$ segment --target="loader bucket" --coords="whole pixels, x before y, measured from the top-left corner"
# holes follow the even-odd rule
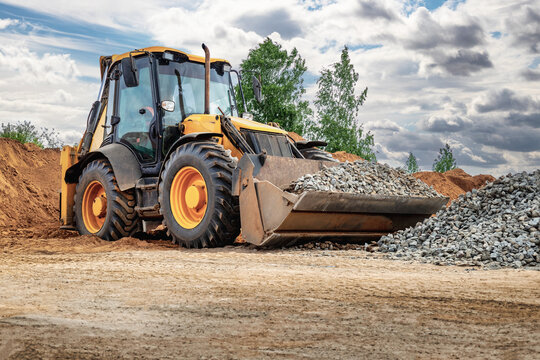
[[[259,155],[244,155],[238,165],[234,178],[233,193],[239,196],[241,218],[242,236],[247,242],[263,247],[281,247],[309,241],[324,240],[358,243],[377,239],[384,235],[416,224],[444,207],[449,198],[432,198],[372,195],[315,191],[295,194],[284,191],[290,183],[305,174],[315,173],[325,166],[336,166],[340,163],[322,161]]]

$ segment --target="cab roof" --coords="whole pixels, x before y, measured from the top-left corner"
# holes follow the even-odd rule
[[[100,59],[101,74],[103,75],[104,70],[104,60],[110,57],[111,61],[111,65],[125,58],[130,56],[130,52],[134,56],[142,54],[145,52],[160,53],[167,51],[179,53],[186,55],[190,61],[204,63],[206,59],[202,56],[194,55],[169,47],[155,46],[148,47],[139,49],[121,54],[116,54],[109,56],[101,56]],[[223,62],[230,63],[224,59],[215,58],[211,58],[209,62]]]

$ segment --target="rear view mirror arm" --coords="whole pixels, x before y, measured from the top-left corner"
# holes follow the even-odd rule
[[[240,73],[236,70],[231,70],[232,73],[233,71],[236,75],[238,80],[238,84],[243,105],[244,111],[246,113],[248,112],[245,98],[242,86],[242,78]]]

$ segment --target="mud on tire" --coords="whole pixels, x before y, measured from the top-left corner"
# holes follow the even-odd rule
[[[102,185],[105,191],[107,200],[107,206],[105,220],[101,228],[95,235],[103,239],[111,241],[134,235],[140,228],[140,222],[137,214],[134,208],[136,203],[135,196],[131,190],[122,192],[119,188],[110,163],[104,159],[100,159],[89,163],[85,168],[79,178],[76,188],[74,207],[75,220],[76,226],[80,234],[92,234],[87,228],[84,222],[82,212],[82,206],[84,193],[90,183],[97,181]]]
[[[222,146],[212,142],[193,142],[181,146],[175,150],[166,163],[160,179],[159,188],[159,197],[160,211],[163,216],[163,223],[174,242],[188,248],[217,247],[233,243],[240,232],[240,223],[238,199],[231,194],[233,172],[236,167],[236,162]],[[182,227],[174,217],[171,207],[171,184],[177,173],[184,167],[194,167],[202,176],[205,183],[207,194],[206,210],[204,216],[196,226],[190,229]]]

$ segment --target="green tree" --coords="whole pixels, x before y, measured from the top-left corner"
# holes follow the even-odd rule
[[[289,53],[279,44],[267,38],[250,51],[246,59],[241,62],[242,78],[242,84],[249,112],[253,113],[256,120],[264,123],[275,122],[279,123],[281,127],[288,131],[293,131],[302,134],[304,129],[304,122],[312,113],[308,101],[301,100],[305,90],[303,84],[303,76],[306,70],[305,61],[299,54],[296,47]],[[253,90],[251,91],[252,83],[251,79],[253,75],[261,79],[263,98],[260,104],[254,98]],[[238,105],[242,99],[238,98]]]
[[[456,168],[457,164],[450,147],[447,143],[445,146],[439,150],[439,155],[434,161],[433,167],[433,171],[442,173]]]
[[[18,122],[14,124],[9,123],[0,125],[0,138],[8,138],[16,140],[22,143],[33,143],[40,147],[58,148],[62,146],[62,143],[58,137],[58,133],[54,130],[50,130],[46,128],[41,128],[39,129],[29,121],[24,121],[22,122]]]
[[[369,161],[375,161],[376,157],[372,148],[374,144],[373,135],[369,132],[365,133],[358,117],[359,109],[366,99],[368,88],[364,89],[360,95],[355,95],[355,87],[359,77],[351,63],[347,46],[341,52],[341,60],[322,70],[320,78],[317,82],[318,88],[316,96],[315,105],[318,112],[318,124],[311,125],[311,133],[328,143],[326,150],[332,152],[341,150],[358,155]]]
[[[410,174],[415,173],[419,171],[419,167],[417,163],[417,159],[413,154],[411,151],[409,154],[409,156],[406,162],[406,171]]]

